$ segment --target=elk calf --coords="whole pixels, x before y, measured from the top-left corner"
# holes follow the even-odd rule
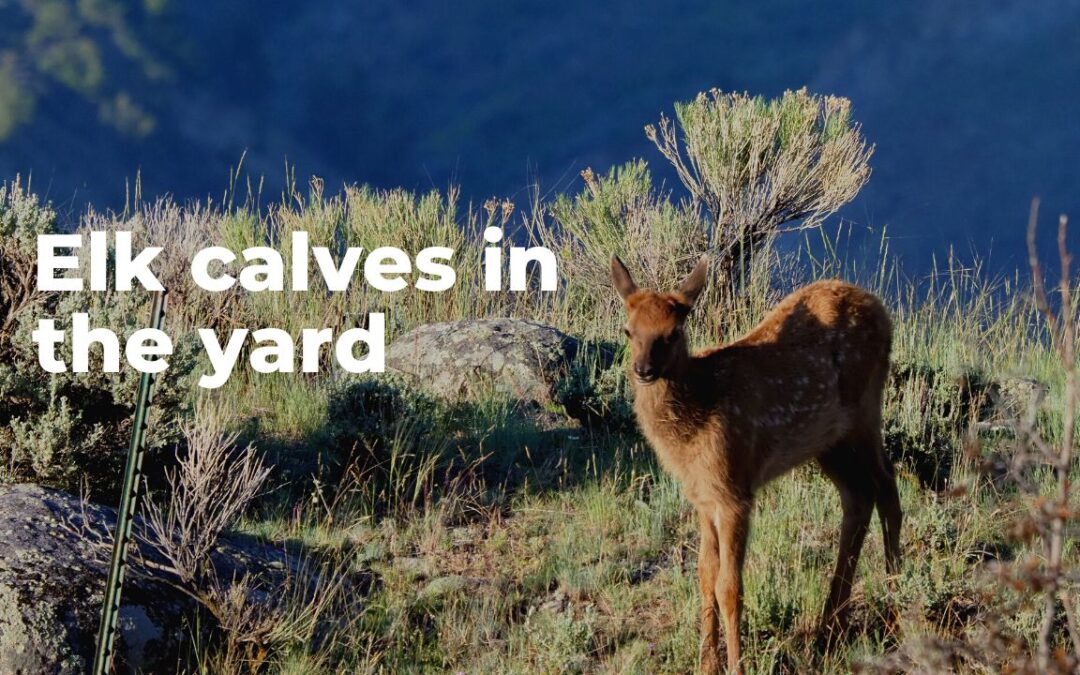
[[[700,528],[699,578],[702,595],[701,632],[701,669],[707,672],[718,671],[718,621],[721,614],[726,625],[727,662],[731,672],[741,672],[739,626],[743,604],[741,580],[754,493],[769,481],[813,459],[839,490],[843,513],[838,558],[821,624],[826,631],[842,627],[860,549],[875,505],[882,524],[887,570],[892,574],[899,570],[901,511],[892,465],[884,453],[881,431],[881,409],[891,343],[891,325],[886,309],[874,295],[842,281],[819,281],[787,296],[757,327],[735,342],[690,355],[684,331],[685,320],[705,284],[708,265],[704,258],[677,291],[668,294],[638,288],[620,259],[612,258],[611,277],[629,315],[625,330],[630,342],[634,406],[638,424],[666,470],[681,482],[684,493],[698,512]]]

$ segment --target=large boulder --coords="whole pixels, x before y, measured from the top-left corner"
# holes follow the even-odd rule
[[[517,400],[545,405],[553,401],[559,382],[565,378],[576,359],[587,356],[578,340],[552,327],[524,320],[504,318],[430,324],[419,327],[395,340],[387,349],[386,360],[389,367],[402,373],[432,393],[447,399],[474,399],[495,392]],[[610,350],[596,350],[596,359],[608,366],[612,359]]]
[[[0,673],[45,674],[84,673],[92,664],[108,567],[108,557],[117,515],[114,509],[88,503],[61,491],[25,484],[0,486]],[[132,553],[123,591],[115,665],[117,672],[176,672],[184,650],[192,644],[187,624],[195,614],[194,602],[176,587],[176,580],[161,570],[165,562],[147,545],[140,545]],[[215,566],[221,579],[239,579],[248,571],[266,578],[280,573],[290,563],[282,551],[248,538],[230,538],[215,555]]]

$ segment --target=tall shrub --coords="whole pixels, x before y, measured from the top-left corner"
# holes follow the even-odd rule
[[[730,285],[739,285],[747,262],[789,224],[801,228],[814,227],[855,197],[870,177],[869,159],[874,149],[863,138],[860,126],[852,120],[850,101],[844,97],[812,95],[804,88],[772,100],[715,89],[698,95],[693,101],[675,104],[675,120],[662,115],[657,125],[646,125],[645,132],[672,166],[693,199],[709,212],[714,230],[711,252]]]

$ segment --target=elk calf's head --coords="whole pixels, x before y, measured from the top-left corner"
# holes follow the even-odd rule
[[[627,309],[628,319],[624,331],[630,341],[633,373],[641,384],[650,384],[661,378],[667,378],[677,373],[687,362],[689,355],[684,329],[684,322],[705,284],[709,260],[703,256],[693,271],[675,292],[665,293],[647,289],[639,289],[621,260],[613,256],[611,263],[612,280]]]

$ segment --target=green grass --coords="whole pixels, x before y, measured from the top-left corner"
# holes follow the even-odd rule
[[[243,366],[220,391],[191,391],[192,410],[224,416],[275,463],[274,488],[239,524],[240,530],[330,559],[351,573],[373,580],[359,604],[344,612],[315,640],[300,635],[277,641],[268,661],[271,672],[509,672],[686,673],[698,661],[697,523],[674,481],[659,470],[647,445],[631,428],[586,430],[560,418],[557,404],[539,419],[494,396],[471,402],[434,402],[396,380],[380,377],[354,380],[329,371],[319,376],[253,374]],[[699,347],[738,335],[759,320],[785,291],[816,278],[839,276],[859,282],[885,297],[895,319],[894,362],[911,375],[886,396],[885,433],[895,441],[904,513],[903,572],[887,579],[876,517],[860,563],[854,598],[852,635],[828,655],[815,648],[814,624],[824,602],[837,545],[840,511],[836,491],[814,468],[802,468],[768,486],[757,498],[746,570],[745,655],[748,672],[846,672],[920,636],[979,639],[981,614],[989,606],[982,574],[984,559],[1017,557],[1025,548],[1010,538],[1011,522],[1025,505],[1014,490],[979,477],[963,454],[971,405],[962,382],[1034,377],[1049,386],[1049,407],[1040,424],[1050,437],[1060,433],[1062,377],[1022,282],[991,280],[952,259],[927,282],[905,279],[888,256],[885,238],[879,260],[850,263],[828,239],[779,258],[750,280],[737,304],[723,315],[701,310],[691,319],[690,336]],[[170,329],[180,340],[195,327],[344,327],[366,311],[387,311],[392,337],[423,323],[472,317],[515,316],[548,323],[580,337],[620,342],[621,309],[606,281],[606,259],[630,219],[639,260],[664,284],[685,271],[682,258],[648,261],[648,250],[665,250],[694,215],[655,193],[637,165],[612,174],[585,197],[559,199],[554,212],[575,227],[560,230],[539,204],[522,217],[519,236],[544,243],[560,254],[562,286],[557,294],[485,292],[473,265],[480,257],[479,233],[486,224],[507,224],[500,207],[461,210],[453,195],[353,190],[327,197],[319,189],[262,213],[149,207],[140,219],[110,224],[135,228],[150,241],[181,230],[186,251],[214,243],[280,245],[292,230],[308,230],[315,245],[457,246],[458,285],[436,297],[410,290],[387,295],[359,286],[347,292],[210,296],[174,277],[179,301]],[[625,378],[585,375],[576,381],[612,419],[628,404]],[[208,672],[223,662],[212,640],[192,639]],[[1028,638],[1036,632],[1036,615],[1028,609],[1009,616],[1012,628]],[[926,471],[951,470],[944,488],[972,484],[962,493],[928,488]],[[596,213],[614,213],[593,242],[584,223]],[[1000,433],[983,438],[985,452],[1009,452],[1010,439]]]
[[[507,507],[459,525],[448,524],[439,509],[415,513],[398,522],[338,528],[338,547],[348,541],[359,566],[377,571],[383,584],[370,598],[358,631],[373,650],[341,656],[347,670],[503,672],[688,672],[697,662],[696,524],[670,478],[647,471],[637,476],[598,477],[575,488],[543,495],[515,497]],[[904,538],[905,567],[899,580],[885,577],[879,532],[871,531],[860,566],[855,608],[855,633],[839,652],[823,657],[814,647],[813,625],[822,607],[835,554],[840,511],[834,488],[812,469],[802,469],[768,487],[757,500],[746,575],[747,608],[744,629],[749,672],[847,671],[853,663],[887,652],[902,636],[963,631],[964,612],[981,597],[974,563],[989,543],[1008,546],[1000,496],[979,494],[950,501],[926,493],[910,475],[901,473],[901,493],[906,515]],[[291,532],[324,549],[335,545],[332,530]],[[898,627],[888,625],[893,610],[901,612]]]
[[[497,400],[439,415],[433,437],[454,439],[443,451],[462,458],[455,471],[439,475],[430,499],[368,494],[325,507],[324,487],[295,483],[289,497],[243,525],[246,530],[276,540],[294,540],[344,559],[379,578],[355,621],[327,648],[298,644],[280,653],[280,672],[519,672],[684,673],[697,663],[696,522],[673,480],[659,471],[643,441],[631,431],[591,434],[573,427],[542,431]],[[803,468],[764,489],[757,500],[746,570],[746,610],[743,631],[748,673],[844,671],[894,650],[900,642],[921,636],[968,637],[980,634],[978,617],[986,602],[980,569],[987,550],[1009,558],[1021,550],[1009,537],[1010,515],[1019,509],[1015,493],[980,482],[961,456],[966,425],[955,414],[962,393],[948,383],[965,374],[990,379],[1028,375],[1048,384],[1054,401],[1062,382],[1021,283],[990,281],[952,261],[926,284],[904,279],[886,256],[864,270],[840,260],[835,250],[802,266],[778,266],[767,283],[755,280],[742,304],[725,317],[702,313],[693,319],[692,336],[698,344],[739,334],[759,319],[784,290],[818,277],[840,276],[858,281],[887,297],[896,323],[894,361],[943,374],[929,390],[918,382],[891,392],[886,409],[886,424],[907,431],[929,453],[947,454],[951,486],[974,480],[975,489],[954,497],[925,488],[911,468],[901,464],[899,476],[905,519],[903,534],[904,568],[899,578],[887,579],[876,517],[859,566],[852,635],[835,651],[823,655],[815,645],[814,625],[824,602],[836,550],[840,517],[839,500],[832,486],[814,468]],[[414,296],[385,298],[399,331],[423,322],[465,316],[519,315],[549,323],[579,335],[617,340],[620,308],[597,285],[598,274],[563,275],[564,288],[557,298],[504,298],[483,293],[467,279],[435,305],[420,306]],[[242,376],[229,385],[245,414],[259,417],[259,433],[304,454],[316,451],[328,393],[320,380]],[[417,246],[434,243],[441,228],[398,238]],[[1021,634],[1034,634],[1035,614],[1011,617]],[[301,305],[297,325],[325,313],[327,307]],[[416,488],[415,476],[402,476],[400,490]],[[378,504],[397,500],[403,504],[389,513]],[[304,213],[305,228],[319,215],[317,210]],[[564,250],[575,250],[575,241],[565,234]],[[615,388],[613,396],[626,396],[624,381]],[[416,218],[398,225],[417,227]]]

